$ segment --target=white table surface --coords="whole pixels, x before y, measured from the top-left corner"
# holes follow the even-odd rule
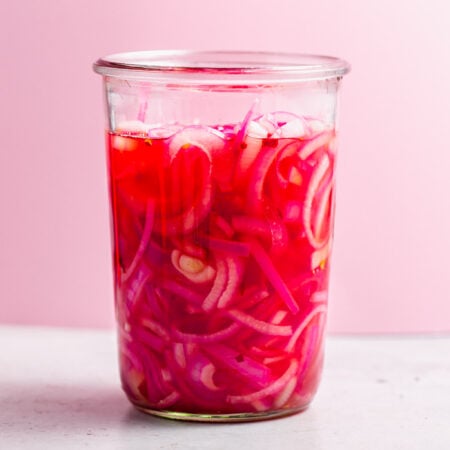
[[[421,450],[450,449],[450,337],[329,337],[327,343],[326,365],[319,393],[308,411],[289,417],[263,422],[232,424],[208,424],[179,422],[156,418],[137,412],[128,403],[119,387],[114,333],[104,331],[55,329],[2,326],[0,332],[0,450],[54,449],[65,450],[91,448],[98,450],[109,449],[131,450],[150,449],[186,450],[269,449],[277,450],[304,449],[350,450],[393,449]]]

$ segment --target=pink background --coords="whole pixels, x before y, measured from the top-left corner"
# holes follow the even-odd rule
[[[112,0],[103,3],[90,0],[25,0],[0,2],[0,122],[1,130],[0,171],[0,286],[0,323],[14,323],[104,327],[113,325],[112,286],[101,89],[101,79],[91,71],[91,63],[99,56],[119,51],[166,48],[279,50],[333,54],[350,60],[354,71],[345,79],[341,108],[341,155],[339,163],[338,204],[329,329],[334,332],[427,332],[450,331],[449,263],[450,243],[450,5],[443,0],[368,0],[330,1],[192,0],[188,1]]]

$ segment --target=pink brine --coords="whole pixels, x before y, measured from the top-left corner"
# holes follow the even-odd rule
[[[120,124],[107,135],[114,236],[116,311],[118,317],[122,384],[130,400],[140,408],[152,411],[164,410],[207,415],[258,413],[266,411],[296,411],[308,405],[317,389],[323,358],[323,339],[326,310],[333,217],[335,148],[335,131],[317,118],[300,116],[285,112],[274,112],[255,117],[251,110],[242,123],[156,127],[137,121]]]

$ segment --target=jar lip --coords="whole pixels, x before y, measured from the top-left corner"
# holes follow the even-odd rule
[[[238,82],[253,84],[276,81],[287,82],[318,80],[341,77],[350,71],[350,65],[344,60],[330,56],[307,54],[248,51],[201,51],[179,50],[154,50],[113,54],[99,59],[94,64],[94,71],[104,76],[128,79],[140,79],[152,81],[165,81],[175,80],[182,83],[231,84]]]

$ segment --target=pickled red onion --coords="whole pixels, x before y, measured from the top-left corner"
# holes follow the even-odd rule
[[[170,138],[165,135],[152,139],[151,150],[141,135],[129,137],[126,152],[112,145],[111,158],[118,169],[111,175],[117,179],[127,173],[114,186],[113,196],[120,197],[120,214],[126,214],[117,227],[118,257],[127,262],[119,282],[118,307],[123,334],[120,338],[121,348],[130,353],[144,372],[140,375],[126,375],[139,370],[128,358],[123,360],[125,388],[134,402],[143,407],[206,414],[247,413],[302,406],[318,375],[321,347],[322,313],[326,312],[328,265],[322,264],[331,246],[330,224],[334,155],[324,137],[330,131],[320,132],[320,125],[305,119],[305,135],[301,128],[304,121],[280,112],[263,116],[251,123],[252,115],[249,111],[240,127],[227,124],[215,127],[187,126]],[[142,157],[147,165],[163,166],[155,183],[142,173]],[[147,194],[154,203],[153,223],[147,239],[145,229],[150,227],[150,221],[141,219],[150,212],[146,206]],[[224,167],[240,168],[242,173],[225,170],[226,176],[221,173]],[[248,136],[257,129],[265,136]],[[248,151],[241,144],[253,144]],[[245,203],[253,199],[250,210]]]
[[[312,228],[311,218],[312,214],[312,206],[315,195],[322,180],[330,165],[330,158],[325,154],[316,166],[309,182],[303,206],[303,224],[306,236],[311,246],[315,249],[321,248],[326,243],[328,236],[321,238],[315,234]]]
[[[294,391],[296,386],[297,386],[298,381],[296,377],[292,377],[290,381],[288,382],[284,388],[278,395],[275,399],[274,402],[273,406],[276,408],[281,408],[287,403]]]
[[[250,122],[251,118],[254,113],[254,111],[259,103],[259,99],[255,99],[251,107],[246,114],[237,134],[236,132],[235,144],[235,148],[238,149],[241,147]]]
[[[327,220],[327,211],[330,215],[331,210],[330,206],[332,199],[332,184],[331,179],[326,185],[321,193],[316,210],[317,210],[314,219],[313,228],[316,236],[327,236],[330,231],[329,228],[324,230]]]
[[[298,363],[296,360],[292,360],[287,370],[275,381],[267,387],[249,394],[243,395],[228,395],[227,400],[228,402],[233,404],[238,403],[250,403],[268,396],[276,394],[282,390],[296,375],[298,368]]]
[[[298,154],[301,159],[305,160],[318,150],[328,145],[333,136],[331,132],[323,132],[323,133],[315,137],[304,145],[301,149]]]
[[[170,168],[176,159],[182,152],[191,151],[200,151],[206,158],[201,159],[202,165],[202,170],[201,179],[204,185],[196,201],[186,210],[173,217],[164,218],[164,220],[161,224],[157,224],[158,230],[163,232],[168,235],[187,234],[194,230],[206,217],[211,209],[212,193],[212,182],[211,178],[212,172],[212,161],[210,151],[200,142],[195,139],[189,138],[188,127],[174,136],[171,141],[168,152],[168,164]],[[221,140],[217,135],[216,139]],[[195,128],[196,132],[199,129]]]
[[[183,299],[188,303],[193,303],[197,305],[201,305],[203,298],[199,293],[185,285],[181,284],[174,280],[169,279],[165,279],[160,281],[160,287],[164,290],[166,290],[175,295]]]
[[[224,258],[218,258],[216,265],[216,276],[212,287],[210,291],[203,301],[202,306],[203,310],[210,311],[216,306],[219,299],[222,293],[226,287],[228,280],[228,266]]]
[[[202,235],[198,239],[205,247],[210,249],[216,252],[220,252],[243,257],[249,256],[250,252],[250,248],[248,244],[244,242],[234,241],[217,238],[212,236],[208,236]]]
[[[198,284],[202,283],[206,283],[210,281],[214,278],[216,270],[199,259],[181,253],[178,249],[174,249],[171,254],[171,261],[176,270],[191,281]]]
[[[260,333],[265,335],[278,336],[288,336],[292,335],[292,327],[288,325],[278,325],[271,323],[262,321],[255,318],[241,311],[237,310],[228,310],[228,315],[233,318],[240,323],[259,332]]]
[[[242,278],[243,272],[243,265],[241,259],[237,257],[227,256],[225,260],[227,267],[227,282],[225,287],[217,301],[217,307],[220,309],[226,308],[235,297]]]
[[[285,348],[287,352],[292,352],[300,336],[308,325],[311,320],[318,314],[325,314],[328,308],[324,305],[319,305],[313,309],[302,321],[290,338],[288,343]]]
[[[256,241],[251,241],[251,252],[259,266],[278,293],[289,309],[293,314],[297,314],[299,312],[299,308],[292,294],[286,284],[281,277],[274,266],[270,258],[264,250],[262,246]]]
[[[180,394],[176,391],[174,391],[162,399],[157,402],[155,406],[157,408],[164,409],[168,408],[173,405],[180,399]]]
[[[155,202],[150,198],[147,202],[145,221],[145,223],[140,242],[138,248],[132,261],[128,268],[122,273],[122,281],[126,281],[130,276],[136,268],[145,252],[150,239],[153,228],[154,219],[155,211]]]
[[[215,344],[204,348],[211,358],[217,362],[217,367],[231,369],[238,375],[245,378],[256,386],[266,386],[270,380],[270,370],[266,366],[244,354],[223,344]]]
[[[200,334],[188,333],[175,329],[172,332],[173,336],[179,341],[185,343],[206,343],[219,342],[228,338],[235,334],[240,328],[240,325],[236,323],[232,323],[227,327],[223,329],[213,333],[207,334]]]

